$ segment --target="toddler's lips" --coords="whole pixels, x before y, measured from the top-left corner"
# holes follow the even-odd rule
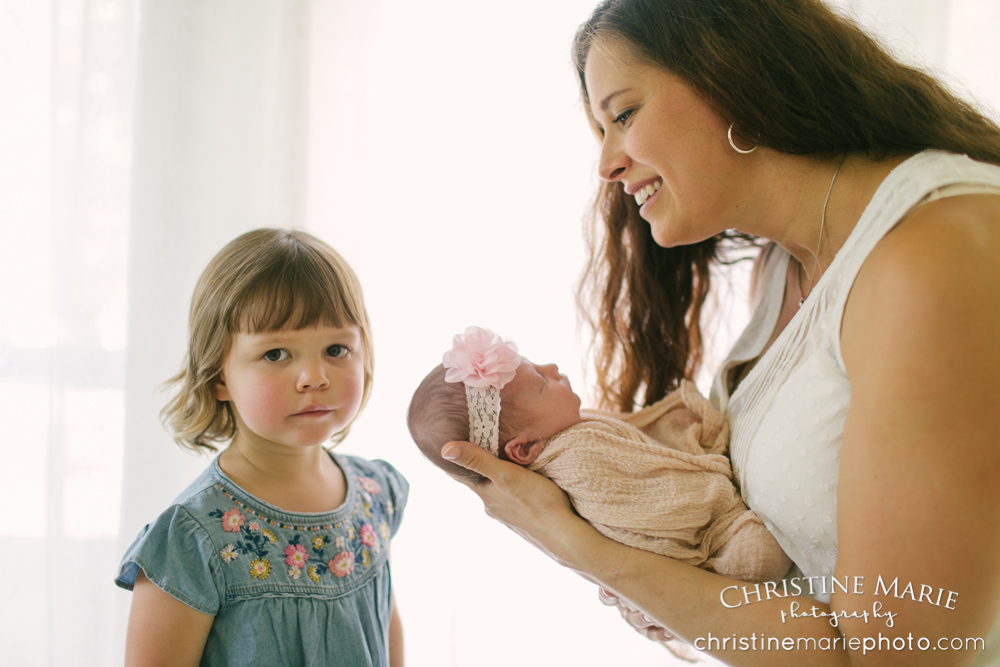
[[[317,417],[322,416],[330,412],[332,408],[320,405],[311,405],[292,416]]]

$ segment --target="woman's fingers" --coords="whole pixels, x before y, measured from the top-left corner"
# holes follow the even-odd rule
[[[617,606],[624,620],[638,632],[652,641],[662,642],[674,639],[673,635],[662,627],[652,618],[632,606],[630,602],[618,596],[613,592],[603,587],[599,587],[598,595],[602,603],[609,606]]]
[[[466,441],[453,441],[445,444],[441,450],[441,457],[480,475],[490,480],[494,480],[499,475],[498,464],[511,465],[513,464],[506,464],[474,444]],[[469,480],[458,479],[471,488],[475,488],[478,484]]]
[[[665,641],[675,638],[672,634],[660,626],[651,618],[642,612],[637,610],[630,610],[620,607],[620,611],[624,619],[638,632],[649,639],[655,641]]]

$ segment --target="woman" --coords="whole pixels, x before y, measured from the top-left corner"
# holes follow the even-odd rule
[[[448,443],[441,454],[490,480],[474,487],[493,515],[551,556],[635,606],[625,617],[651,637],[671,633],[733,665],[768,665],[1000,665],[1000,486],[993,481],[1000,470],[1000,350],[1000,167],[1000,129],[923,74],[893,61],[868,36],[815,0],[613,0],[602,3],[577,35],[574,52],[583,94],[601,144],[599,214],[607,228],[587,273],[596,294],[598,385],[605,403],[625,410],[657,399],[697,369],[701,346],[699,320],[711,264],[726,240],[747,235],[769,240],[757,262],[755,315],[713,384],[713,398],[732,424],[731,459],[742,493],[796,563],[795,582],[804,590],[744,591],[739,582],[612,542],[575,515],[565,495],[544,478],[496,459],[467,443]]]

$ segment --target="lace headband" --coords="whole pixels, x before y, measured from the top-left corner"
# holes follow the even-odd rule
[[[513,379],[522,360],[513,341],[505,341],[491,331],[473,326],[454,337],[452,349],[443,355],[443,365],[446,370],[445,381],[450,382],[463,382],[465,386],[469,416],[470,441],[495,456],[499,456],[499,432],[500,390]]]

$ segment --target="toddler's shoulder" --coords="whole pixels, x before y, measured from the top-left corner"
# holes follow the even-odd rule
[[[356,484],[366,502],[377,502],[384,507],[386,516],[390,520],[391,532],[394,535],[401,521],[403,511],[408,500],[409,484],[405,477],[391,464],[381,459],[371,460],[349,455],[333,454],[334,458],[348,477],[348,482]]]

